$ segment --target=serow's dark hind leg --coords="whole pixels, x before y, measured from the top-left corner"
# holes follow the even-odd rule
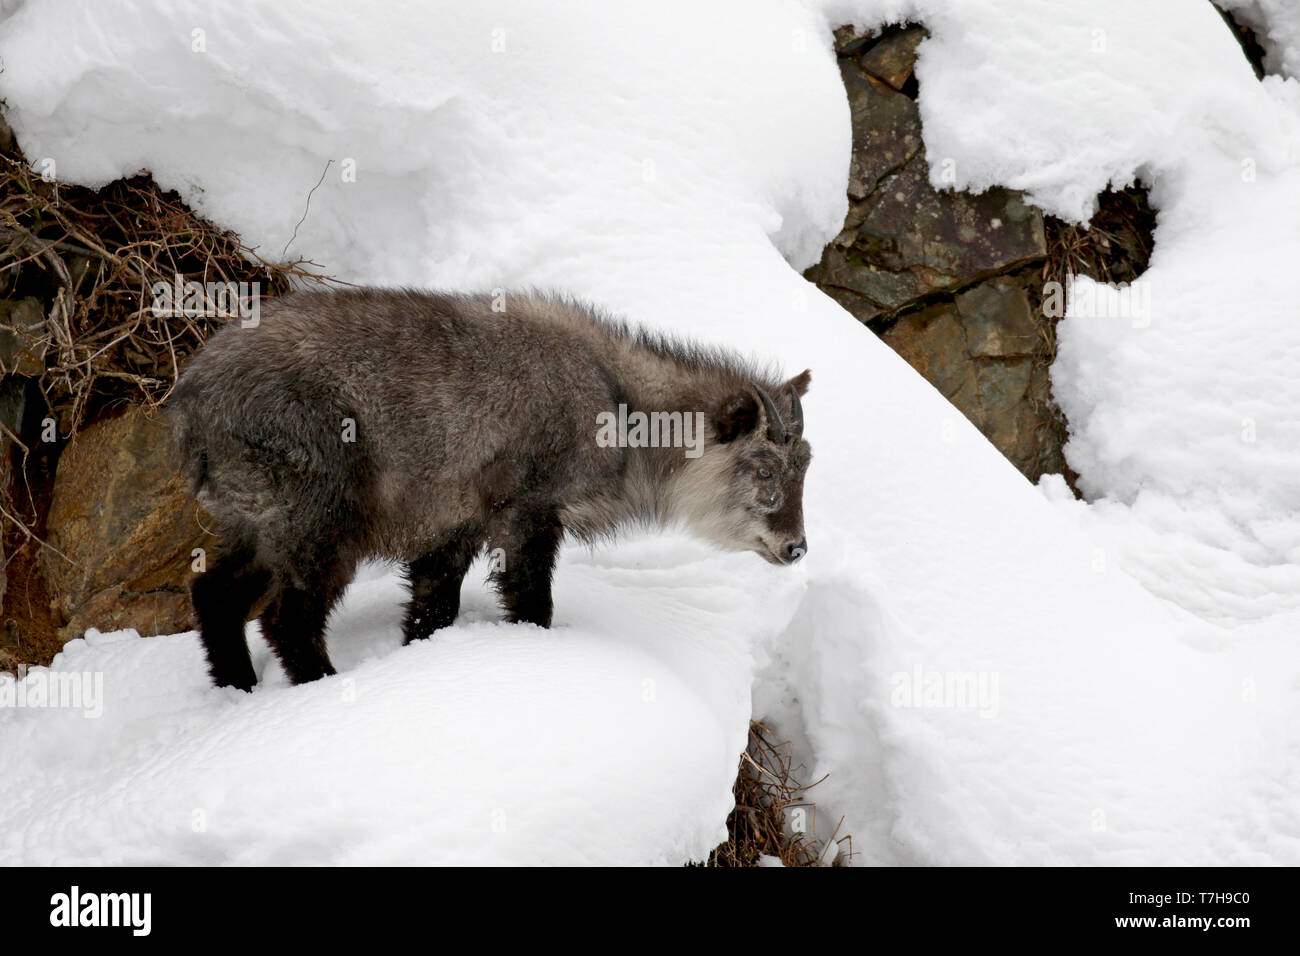
[[[533,623],[545,628],[551,625],[553,607],[551,589],[553,571],[563,529],[553,508],[539,507],[516,509],[500,532],[491,537],[491,548],[500,561],[494,576],[508,621]]]
[[[245,624],[252,608],[267,591],[272,576],[267,570],[256,565],[253,550],[247,547],[234,547],[220,554],[208,569],[197,576],[191,584],[191,596],[212,679],[218,687],[229,686],[250,692],[256,680],[244,632]]]
[[[297,685],[337,673],[327,655],[324,633],[328,615],[350,581],[352,568],[335,558],[300,576],[300,581],[285,581],[260,618],[263,634],[280,661],[291,683]]]
[[[467,525],[457,530],[447,542],[408,564],[406,569],[411,593],[403,625],[404,644],[426,638],[436,630],[449,626],[454,622],[459,611],[461,584],[483,541],[482,531],[476,526]]]

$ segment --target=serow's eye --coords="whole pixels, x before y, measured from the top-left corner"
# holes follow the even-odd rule
[[[771,471],[765,468],[759,468],[757,473],[759,478],[765,480],[771,479],[773,475]]]

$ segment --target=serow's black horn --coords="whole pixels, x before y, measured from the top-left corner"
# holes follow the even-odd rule
[[[764,406],[768,421],[768,433],[770,440],[777,444],[785,444],[790,437],[782,420],[772,400],[763,389],[755,385],[755,389]]]

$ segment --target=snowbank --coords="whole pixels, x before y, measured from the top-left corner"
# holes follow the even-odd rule
[[[806,408],[815,457],[805,494],[810,555],[796,570],[714,553],[671,535],[562,554],[552,632],[498,625],[477,572],[470,572],[463,622],[423,647],[400,648],[396,581],[380,572],[353,588],[330,636],[339,677],[288,689],[261,648],[267,683],[249,697],[207,688],[194,635],[70,644],[53,669],[104,674],[103,717],[36,708],[0,711],[0,858],[13,862],[684,862],[719,840],[751,706],[796,740],[818,777],[822,836],[843,816],[861,863],[1298,863],[1294,803],[1300,758],[1288,587],[1297,562],[1285,503],[1296,405],[1283,357],[1259,369],[1244,364],[1295,349],[1270,272],[1294,258],[1294,83],[1257,84],[1216,14],[1183,4],[835,3],[822,10],[793,3],[433,5],[352,13],[344,3],[148,2],[129,5],[25,4],[0,24],[10,119],[30,158],[54,157],[59,176],[95,184],[143,167],[271,257],[307,255],[345,279],[475,288],[557,285],[645,323],[748,349],[815,372]],[[1057,213],[1082,218],[1105,183],[1148,177],[1161,213],[1150,327],[1116,334],[1075,314],[1064,322],[1057,385],[1077,430],[1069,453],[1103,507],[1036,490],[906,364],[798,275],[842,224],[850,132],[829,27],[905,17],[924,21],[935,35],[920,48],[921,104],[930,161],[955,158],[960,188],[1013,185]],[[1253,394],[1260,462],[1226,452],[1217,411],[1193,406],[1187,427],[1169,430],[1189,397],[1209,395],[1228,305],[1241,322],[1262,323],[1259,350],[1238,334],[1225,406]],[[1211,577],[1243,602],[1255,586],[1269,613],[1206,614],[1220,603],[1196,587]],[[1141,514],[1142,495],[1187,509],[1190,546]],[[1220,180],[1234,151],[1255,157],[1254,194]],[[1212,549],[1241,573],[1207,573],[1197,549]]]

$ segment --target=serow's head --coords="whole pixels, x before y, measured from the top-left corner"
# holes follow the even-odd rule
[[[725,549],[753,551],[774,565],[790,565],[800,560],[807,552],[802,505],[804,477],[811,459],[810,444],[803,438],[804,418],[800,397],[807,392],[812,374],[806,369],[771,394],[756,385],[725,398],[712,415],[714,461],[710,470],[721,485],[713,506],[707,536]]]

